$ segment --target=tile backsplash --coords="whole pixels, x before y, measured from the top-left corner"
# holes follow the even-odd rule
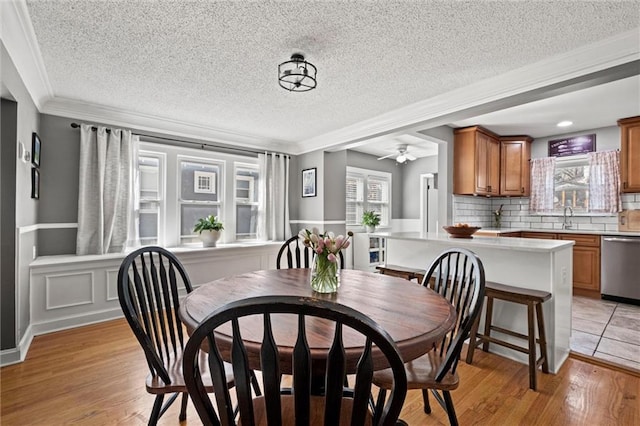
[[[501,229],[515,228],[548,229],[553,230],[562,229],[563,217],[559,215],[544,215],[532,214],[529,210],[529,198],[498,197],[494,198],[475,196],[453,196],[453,213],[454,223],[467,223],[474,226],[480,226],[484,228],[495,228],[492,212],[503,206]],[[573,229],[580,230],[605,231],[618,231],[617,223],[618,219],[617,215],[613,216],[600,216],[576,216],[572,218]],[[640,209],[640,194],[622,194],[622,201],[623,209]]]

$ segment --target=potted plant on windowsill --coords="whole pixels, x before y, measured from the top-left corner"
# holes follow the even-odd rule
[[[216,247],[216,243],[220,236],[221,232],[224,228],[222,223],[218,219],[215,215],[210,215],[203,218],[198,219],[198,221],[194,227],[194,232],[198,232],[201,239],[204,247]]]
[[[368,233],[372,233],[375,232],[375,228],[380,224],[380,217],[378,213],[374,211],[364,211],[362,218],[362,225],[366,227]]]

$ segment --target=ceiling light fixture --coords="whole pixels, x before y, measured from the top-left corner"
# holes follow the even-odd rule
[[[407,159],[407,158],[403,152],[402,154],[398,155],[396,159],[397,162],[400,163],[404,163]]]
[[[279,76],[279,82],[280,86],[289,91],[296,92],[303,92],[311,90],[315,88],[317,84],[316,79],[317,70],[315,66],[305,60],[302,54],[296,53],[291,56],[291,60],[282,63],[278,66]]]
[[[567,127],[572,125],[574,123],[571,121],[562,121],[557,124],[557,127]]]

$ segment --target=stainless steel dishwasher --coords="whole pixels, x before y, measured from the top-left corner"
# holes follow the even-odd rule
[[[602,298],[605,299],[640,305],[640,237],[618,236],[603,236],[601,247],[601,288]]]

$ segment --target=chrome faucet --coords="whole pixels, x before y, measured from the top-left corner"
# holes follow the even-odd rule
[[[573,208],[568,205],[564,207],[563,218],[563,222],[562,229],[568,229],[572,228],[572,223],[570,218],[573,217]],[[569,217],[569,221],[567,221],[568,217],[567,216],[567,211],[568,209],[570,214]]]

